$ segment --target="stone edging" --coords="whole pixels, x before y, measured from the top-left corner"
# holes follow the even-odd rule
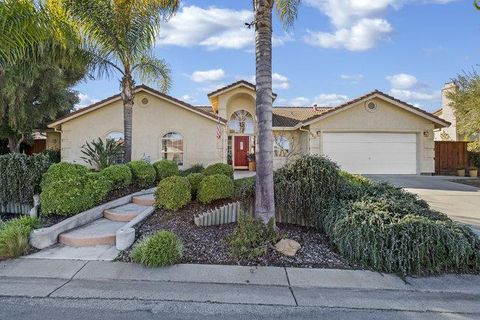
[[[31,232],[29,241],[32,246],[38,249],[43,249],[57,243],[59,234],[84,225],[89,223],[102,217],[104,210],[120,206],[131,202],[133,197],[153,193],[156,188],[150,188],[152,189],[143,190],[123,197],[100,205],[66,219],[56,224],[46,228],[36,229]]]

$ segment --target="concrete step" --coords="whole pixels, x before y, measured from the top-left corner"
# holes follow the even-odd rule
[[[146,194],[148,195],[135,196],[132,201],[135,204],[146,206],[153,206],[155,201],[154,196],[154,194]]]
[[[128,204],[124,205],[115,208],[104,210],[104,216],[105,218],[113,221],[117,221],[126,222],[130,221],[146,209],[148,208],[148,206],[132,203]]]
[[[93,246],[102,245],[115,245],[116,235],[116,231],[126,224],[123,222],[113,221],[103,218],[101,218],[86,225],[59,235],[59,242],[65,245],[75,247]]]

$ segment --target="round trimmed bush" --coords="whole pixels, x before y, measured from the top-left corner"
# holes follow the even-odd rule
[[[176,162],[171,160],[160,160],[162,161],[155,162],[153,165],[156,171],[157,176],[157,180],[160,181],[166,178],[171,176],[175,176],[179,175],[179,171],[178,166]]]
[[[135,160],[137,161],[132,161],[127,164],[130,168],[132,172],[134,182],[137,186],[142,187],[146,187],[150,186],[155,182],[156,178],[156,171],[154,167],[149,163],[143,160]]]
[[[119,189],[130,186],[132,182],[132,171],[127,165],[123,164],[118,164],[116,165],[112,165],[102,170],[100,173],[112,183],[112,189]]]
[[[111,182],[106,178],[100,174],[91,172],[85,167],[77,164],[63,163],[59,163],[51,166],[44,176],[42,182],[42,191],[40,195],[41,207],[42,214],[47,215],[57,214],[56,215],[70,216],[91,208],[103,200],[111,188]]]
[[[183,245],[179,237],[174,233],[169,231],[161,230],[152,235],[141,240],[134,248],[132,253],[132,257],[135,262],[140,263],[148,267],[158,267],[172,265],[178,262],[181,258]]]
[[[188,180],[191,186],[191,189],[192,197],[196,197],[200,183],[204,178],[206,176],[201,173],[191,173],[186,177]]]
[[[206,176],[200,183],[197,195],[197,199],[201,202],[205,204],[210,203],[216,200],[223,199],[232,198],[234,193],[234,185],[233,180],[225,175],[221,174],[216,174],[214,175]]]
[[[217,163],[209,166],[202,172],[205,176],[220,174],[226,175],[228,177],[233,180],[234,176],[233,175],[234,171],[232,166],[227,164],[221,163]]]
[[[192,173],[202,173],[204,170],[204,166],[200,164],[195,164],[190,167],[190,168],[180,171],[180,175],[183,176],[187,176]]]
[[[188,204],[191,200],[191,187],[189,182],[187,178],[178,176],[173,176],[164,179],[160,182],[157,189],[155,193],[155,207],[175,211],[183,207]]]

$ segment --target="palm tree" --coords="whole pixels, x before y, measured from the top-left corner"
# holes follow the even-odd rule
[[[170,71],[164,60],[153,57],[151,50],[155,43],[155,37],[159,31],[160,23],[174,13],[179,4],[179,0],[63,0],[63,6],[68,14],[78,25],[87,47],[93,58],[93,63],[99,76],[105,75],[109,77],[113,72],[120,76],[121,97],[123,101],[124,113],[124,141],[125,161],[130,161],[132,153],[132,117],[134,101],[134,87],[136,78],[146,82],[158,82],[161,91],[167,91],[170,87]]]
[[[256,153],[256,160],[257,164],[256,173],[256,194],[255,213],[266,223],[275,216],[274,188],[273,179],[273,144],[272,121],[272,105],[273,103],[272,92],[272,13],[274,6],[279,18],[287,29],[292,24],[296,18],[301,0],[254,0],[255,19],[254,23],[256,31],[256,112],[258,124],[258,149]]]

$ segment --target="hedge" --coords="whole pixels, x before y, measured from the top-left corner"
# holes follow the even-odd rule
[[[43,155],[39,155],[27,156],[23,154],[8,154],[0,156],[0,204],[12,203],[31,204],[33,203],[33,196],[40,193],[40,185],[42,176],[47,170],[51,164],[47,156]]]
[[[162,161],[155,162],[153,165],[156,171],[157,179],[159,181],[171,176],[174,176],[179,175],[179,171],[178,166],[176,162],[171,160],[160,160]]]
[[[188,204],[191,200],[191,187],[189,182],[187,178],[178,176],[173,176],[161,180],[155,193],[155,207],[175,211],[183,207]]]
[[[199,186],[197,194],[197,198],[200,202],[205,204],[210,203],[216,200],[223,199],[232,198],[234,193],[234,184],[232,179],[225,175],[221,174],[206,176],[201,182]]]
[[[127,164],[130,168],[132,172],[133,176],[133,180],[136,185],[140,187],[148,187],[155,183],[156,177],[156,171],[154,167],[149,163],[143,160],[138,160],[136,161],[132,161]]]
[[[41,183],[42,189],[40,196],[42,214],[49,215],[55,214],[57,215],[70,216],[91,208],[103,200],[111,188],[111,182],[101,174],[91,172],[84,166],[77,164],[63,163],[59,163],[51,166],[44,176]]]
[[[130,167],[124,164],[119,164],[115,165],[112,165],[102,170],[100,173],[112,183],[112,189],[119,189],[130,186],[132,183],[133,176]]]
[[[232,179],[233,181],[234,175],[233,167],[230,165],[222,163],[217,163],[211,165],[206,168],[205,169],[202,173],[206,176],[218,174],[223,174]]]
[[[179,237],[175,233],[168,231],[162,230],[141,240],[134,248],[132,252],[132,257],[135,262],[140,263],[148,267],[158,267],[172,265],[178,262],[182,256],[182,250],[183,246]]]

